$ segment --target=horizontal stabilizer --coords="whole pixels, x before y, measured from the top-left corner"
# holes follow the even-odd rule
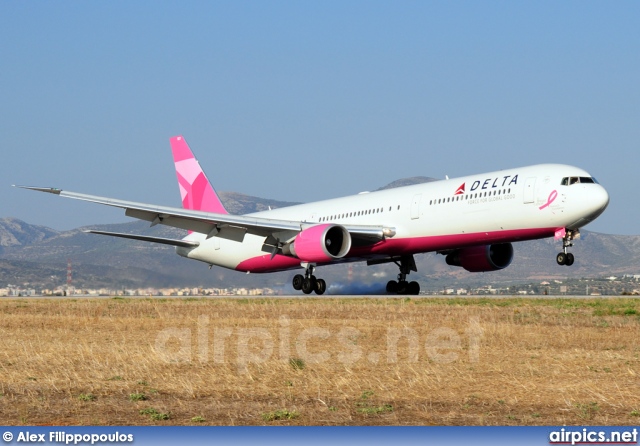
[[[137,240],[156,243],[175,246],[183,247],[187,248],[200,246],[198,242],[183,240],[179,240],[164,238],[147,236],[131,234],[112,232],[93,230],[85,230],[82,232],[88,233],[112,236],[117,237]]]

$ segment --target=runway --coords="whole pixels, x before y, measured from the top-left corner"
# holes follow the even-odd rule
[[[321,296],[313,295],[295,294],[297,295],[207,295],[173,296],[156,295],[144,296],[106,296],[84,295],[60,296],[45,295],[29,296],[8,296],[0,297],[0,299],[15,300],[26,300],[43,299],[47,300],[102,299],[174,299],[179,300],[202,299],[260,300],[271,299],[314,299],[319,300],[342,299],[438,299],[446,300],[457,299],[520,299],[524,300],[531,299],[603,299],[620,297],[625,298],[633,297],[635,296],[593,295],[425,295],[334,295],[326,294]]]

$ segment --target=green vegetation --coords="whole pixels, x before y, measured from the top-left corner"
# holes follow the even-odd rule
[[[374,392],[370,390],[364,390],[360,397],[361,400],[366,400],[370,398],[370,397],[374,395]]]
[[[274,421],[279,420],[291,420],[299,417],[301,415],[295,411],[290,411],[286,409],[281,409],[283,410],[279,410],[272,412],[268,412],[262,413],[262,419],[266,422]]]
[[[583,404],[577,403],[575,406],[578,411],[578,415],[583,419],[591,419],[600,409],[597,402],[591,402],[587,404]]]
[[[131,393],[129,396],[129,400],[132,401],[143,401],[148,399],[148,397],[143,393]]]
[[[291,358],[289,361],[290,366],[295,370],[300,370],[304,369],[306,365],[304,360],[300,358]]]
[[[357,412],[368,415],[373,415],[382,413],[387,412],[392,412],[393,410],[393,406],[389,404],[385,404],[381,406],[370,406],[359,408]]]
[[[376,394],[370,390],[366,390],[362,392],[362,393],[358,402],[356,402],[357,412],[367,415],[374,415],[393,411],[393,406],[389,404],[385,404],[377,406],[371,403],[370,398]]]
[[[170,418],[170,414],[168,413],[162,413],[158,411],[154,408],[149,408],[138,411],[142,415],[148,415],[152,420],[156,421],[169,420]]]

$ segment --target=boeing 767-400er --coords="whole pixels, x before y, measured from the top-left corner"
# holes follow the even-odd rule
[[[172,245],[180,256],[247,273],[264,273],[302,268],[304,272],[293,277],[293,287],[307,294],[326,292],[326,282],[313,275],[316,267],[335,263],[365,261],[370,265],[394,262],[400,269],[396,280],[388,281],[388,293],[418,294],[420,289],[418,282],[407,282],[407,275],[416,270],[414,253],[436,252],[445,255],[447,264],[460,267],[472,272],[494,271],[507,267],[513,259],[513,242],[551,237],[562,241],[563,248],[556,258],[558,265],[573,265],[575,256],[567,251],[579,234],[579,229],[598,217],[610,203],[607,191],[587,171],[567,165],[543,164],[421,184],[286,207],[239,216],[228,213],[183,137],[170,138],[183,209],[87,195],[54,188],[20,187],[125,209],[126,216],[187,230],[189,235],[180,240],[139,235],[90,230],[85,232]]]

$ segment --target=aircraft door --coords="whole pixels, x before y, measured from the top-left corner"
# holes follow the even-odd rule
[[[526,179],[524,191],[524,204],[534,203],[535,184],[537,179],[536,177],[531,177]]]
[[[413,198],[411,209],[411,219],[419,219],[420,213],[420,206],[422,194],[415,194]]]

